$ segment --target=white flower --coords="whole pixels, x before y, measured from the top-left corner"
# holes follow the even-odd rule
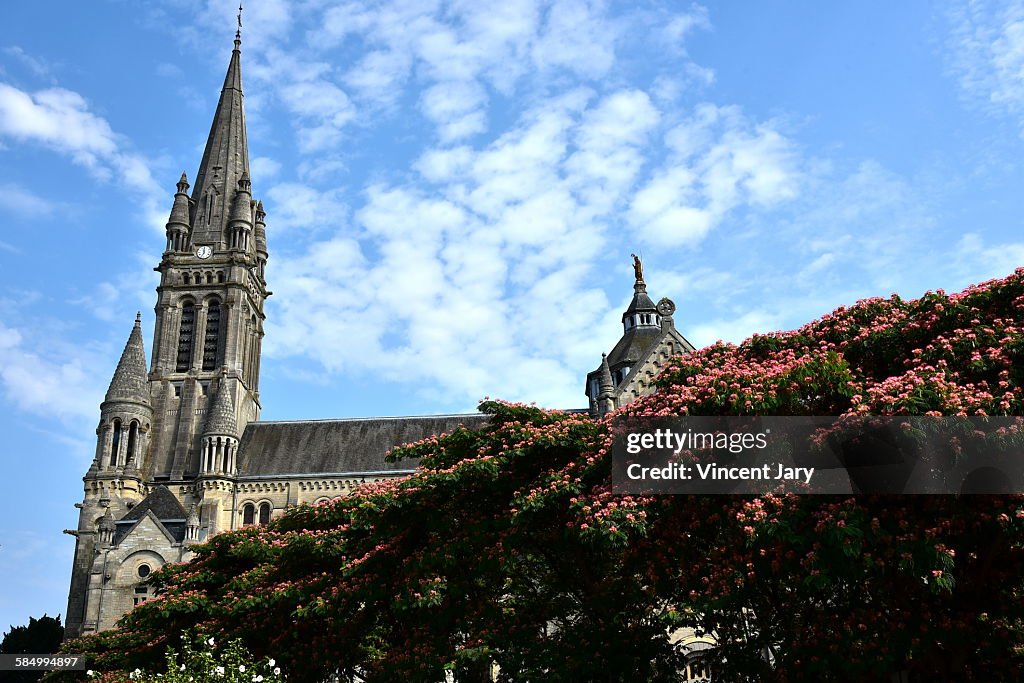
[[[90,669],[86,671],[88,677],[93,677],[95,674],[96,673],[92,670]]]
[[[257,675],[253,680],[257,683],[261,683],[264,679],[265,678],[261,675]]]
[[[213,645],[214,647],[215,642],[213,637],[211,637],[207,640],[207,644],[212,647]]]
[[[183,662],[180,666],[179,670],[182,671],[186,670],[186,666]]]
[[[244,664],[239,666],[239,672],[240,672],[244,673],[246,669],[245,665]]]
[[[273,671],[276,677],[276,675],[280,675],[281,671],[281,670],[279,667],[275,667]]]
[[[270,667],[274,667],[276,663],[275,660],[276,659],[271,658],[268,663],[268,664]]]
[[[215,674],[222,676],[225,672],[225,668],[222,666],[217,666],[215,670]]]

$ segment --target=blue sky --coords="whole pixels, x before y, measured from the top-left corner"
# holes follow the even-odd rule
[[[243,12],[243,69],[254,193],[267,207],[270,288],[261,391],[265,420],[469,411],[486,395],[562,407],[584,406],[583,379],[619,337],[619,316],[631,293],[630,251],[643,254],[650,293],[675,299],[677,326],[695,345],[793,327],[865,296],[957,289],[1024,266],[1024,2],[689,3],[512,0],[504,3],[253,1]],[[60,531],[76,524],[82,477],[93,455],[98,408],[136,312],[142,310],[148,355],[164,226],[181,170],[194,177],[231,49],[235,5],[217,0],[175,0],[146,7],[125,1],[14,3],[5,8],[0,43],[0,423],[5,438],[0,450],[0,628],[65,610],[73,539]]]

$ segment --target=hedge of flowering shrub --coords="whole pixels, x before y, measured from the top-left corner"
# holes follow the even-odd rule
[[[257,657],[275,656],[293,680],[316,681],[331,673],[373,681],[483,681],[496,672],[501,681],[676,681],[683,654],[669,634],[684,626],[718,638],[713,664],[724,680],[888,680],[895,673],[933,680],[1020,680],[1024,675],[1024,500],[1018,496],[820,497],[623,497],[610,494],[609,423],[528,406],[484,401],[491,425],[480,432],[462,430],[394,450],[393,458],[419,458],[420,472],[408,478],[365,486],[348,498],[296,509],[269,525],[221,534],[199,548],[196,561],[167,567],[154,577],[161,595],[130,613],[116,630],[69,643],[66,650],[87,652],[95,670],[156,669],[181,631],[226,640],[239,637]],[[828,415],[855,414],[1021,415],[1024,392],[1024,275],[1024,270],[953,295],[932,292],[917,300],[871,299],[838,310],[793,332],[756,336],[737,346],[719,343],[671,362],[654,393],[622,409],[629,415]]]

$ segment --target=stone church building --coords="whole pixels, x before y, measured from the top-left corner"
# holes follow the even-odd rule
[[[122,615],[151,596],[144,580],[165,563],[189,560],[192,546],[220,532],[269,521],[289,507],[343,496],[361,483],[411,473],[408,463],[387,463],[384,456],[393,446],[451,430],[459,425],[481,425],[487,417],[479,414],[298,421],[260,421],[259,379],[270,254],[264,206],[252,196],[241,74],[241,38],[238,32],[206,146],[192,186],[184,173],[178,182],[166,228],[166,246],[156,270],[160,273],[153,344],[148,368],[138,315],[100,409],[95,458],[86,475],[77,529],[67,531],[77,538],[65,623],[68,638],[111,628]],[[673,325],[674,304],[666,298],[655,304],[647,293],[640,262],[635,258],[634,297],[622,317],[624,335],[585,382],[590,412],[597,417],[651,390],[649,383],[667,357],[694,349]]]

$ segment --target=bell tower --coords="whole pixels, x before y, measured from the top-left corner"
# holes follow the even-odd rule
[[[241,31],[235,34],[234,46],[214,118],[192,192],[185,172],[179,180],[166,229],[165,251],[156,271],[160,272],[151,368],[149,374],[155,416],[151,455],[144,475],[154,481],[178,481],[194,478],[203,470],[204,441],[208,418],[216,396],[218,409],[231,406],[235,433],[216,436],[237,439],[247,423],[260,417],[259,372],[265,301],[269,294],[264,276],[268,256],[263,205],[252,198],[241,73]],[[222,415],[217,429],[224,432]],[[220,474],[234,474],[223,467]],[[232,462],[224,454],[221,462]]]
[[[230,525],[238,443],[245,426],[260,417],[259,376],[265,301],[270,294],[265,279],[268,256],[264,207],[252,197],[242,88],[240,18],[238,31],[194,188],[184,172],[178,181],[166,227],[165,249],[155,270],[160,273],[152,353],[148,373],[139,315],[136,319],[100,410],[96,455],[86,476],[77,529],[66,531],[77,538],[66,622],[66,637],[105,629],[130,606],[116,576],[116,554],[133,544],[124,537],[135,524],[173,524],[183,520],[185,538],[160,550],[143,548],[153,565],[186,559],[189,545]]]

